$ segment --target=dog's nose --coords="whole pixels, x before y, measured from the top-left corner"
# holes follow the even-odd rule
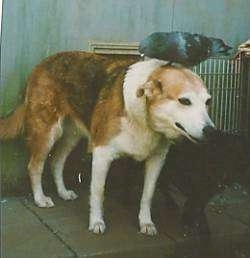
[[[216,129],[214,126],[212,126],[208,125],[210,126],[206,126],[203,128],[203,132],[205,136],[208,136],[212,134]]]

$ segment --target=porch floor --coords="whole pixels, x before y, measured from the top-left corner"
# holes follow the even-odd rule
[[[22,258],[89,257],[105,258],[110,257],[118,258],[123,257],[135,258],[140,257],[146,258],[177,257],[200,257],[221,257],[245,258],[250,257],[250,200],[242,202],[223,206],[209,205],[206,212],[212,234],[211,245],[200,247],[200,242],[196,239],[184,236],[180,224],[180,215],[178,209],[172,205],[166,205],[159,197],[155,202],[153,209],[153,218],[160,233],[156,236],[150,237],[138,233],[137,214],[139,205],[127,204],[109,196],[105,200],[105,213],[107,229],[104,235],[94,235],[88,231],[88,190],[80,192],[78,200],[72,201],[63,201],[57,197],[52,195],[56,207],[48,209],[39,208],[34,205],[31,197],[10,197],[1,199],[2,217],[2,258]]]

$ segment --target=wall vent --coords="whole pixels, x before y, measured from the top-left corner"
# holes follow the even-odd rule
[[[105,54],[128,55],[138,55],[140,54],[138,50],[139,44],[138,42],[132,42],[130,43],[126,42],[122,43],[112,42],[89,42],[89,51],[92,52],[101,54]]]

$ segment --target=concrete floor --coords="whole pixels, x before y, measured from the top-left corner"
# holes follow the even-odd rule
[[[159,234],[154,237],[144,236],[138,232],[137,216],[138,208],[137,202],[121,202],[110,194],[105,200],[105,214],[107,226],[107,230],[104,235],[94,235],[88,231],[88,190],[80,191],[80,198],[74,201],[65,202],[53,195],[53,199],[56,205],[54,208],[46,209],[39,208],[34,205],[31,197],[5,198],[1,200],[2,214],[2,258],[53,258],[74,257],[123,258],[127,257],[131,258],[144,257],[142,258],[180,257],[201,258],[205,257],[246,258],[250,257],[250,201],[246,200],[242,203],[220,206],[210,204],[207,209],[207,216],[212,234],[212,244],[201,248],[198,240],[184,236],[180,223],[180,215],[178,210],[174,205],[167,204],[157,192],[153,208],[153,218],[158,228]]]

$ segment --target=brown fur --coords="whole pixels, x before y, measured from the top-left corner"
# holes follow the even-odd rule
[[[112,136],[118,134],[120,127],[120,117],[124,115],[124,106],[122,92],[122,86],[121,81],[122,83],[125,73],[125,68],[122,73],[118,74],[114,79],[113,85],[111,89],[108,87],[104,87],[100,94],[98,101],[94,109],[91,127],[92,145],[96,146],[103,145],[109,141]]]
[[[25,124],[25,132],[30,150],[37,149],[39,144],[39,139],[43,135],[48,134],[51,129],[59,120],[69,116],[77,123],[78,127],[89,130],[93,109],[95,114],[101,111],[102,115],[100,121],[96,118],[93,119],[93,124],[92,128],[94,142],[102,142],[98,128],[104,119],[110,125],[108,131],[115,132],[114,125],[115,123],[110,116],[108,110],[112,109],[113,114],[120,116],[123,108],[121,90],[123,78],[127,67],[138,59],[135,57],[109,57],[82,52],[81,51],[59,53],[46,59],[34,69],[29,78],[27,86],[25,102],[15,111],[13,115],[5,119],[0,119],[0,139],[14,138]],[[94,107],[98,101],[98,105],[94,108]]]
[[[25,114],[25,105],[23,104],[21,104],[14,112],[13,114],[5,119],[0,119],[0,139],[2,139],[6,140],[15,138],[17,136],[22,133],[24,124]]]

